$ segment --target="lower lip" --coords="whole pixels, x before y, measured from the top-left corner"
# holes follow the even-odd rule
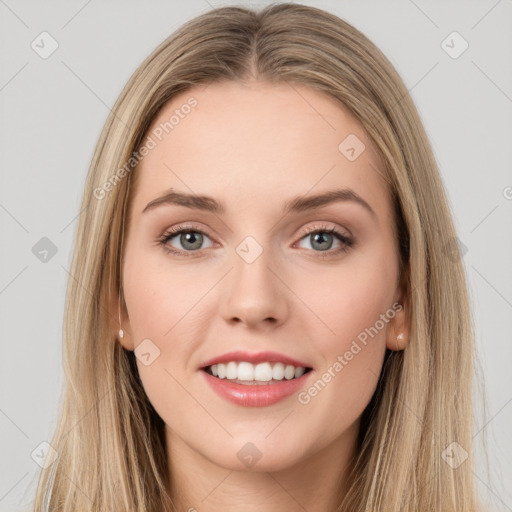
[[[247,385],[234,383],[226,379],[220,379],[211,375],[204,370],[200,370],[207,382],[218,395],[237,405],[253,407],[262,407],[272,405],[289,396],[299,391],[309,377],[313,370],[311,370],[297,378],[275,382],[271,384],[261,384]]]

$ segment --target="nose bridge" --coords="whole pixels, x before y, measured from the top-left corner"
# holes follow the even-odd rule
[[[252,325],[264,320],[270,320],[274,322],[282,322],[287,314],[287,297],[282,285],[274,274],[275,259],[267,245],[259,242],[254,236],[246,236],[235,249],[232,260],[233,270],[230,274],[228,287],[223,304],[223,315],[227,321],[237,320]]]

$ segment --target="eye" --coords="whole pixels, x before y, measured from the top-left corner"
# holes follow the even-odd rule
[[[159,243],[163,246],[164,249],[173,254],[188,256],[192,256],[192,254],[186,254],[197,252],[201,249],[204,249],[203,245],[205,238],[209,239],[208,235],[203,231],[194,227],[177,226],[170,229],[159,239]],[[178,248],[177,246],[173,244],[178,244]],[[212,243],[209,247],[213,245]]]
[[[307,231],[306,235],[301,238],[301,242],[303,240],[310,242],[308,249],[312,249],[315,252],[324,253],[326,254],[319,254],[320,257],[330,257],[342,253],[347,252],[354,244],[353,240],[336,229],[328,226],[313,227]],[[332,250],[331,249],[336,242],[338,242],[338,247]]]
[[[200,253],[202,249],[213,246],[211,239],[204,231],[194,226],[185,226],[181,225],[168,229],[157,242],[168,252],[174,255],[187,257],[197,255],[193,253]],[[300,241],[309,241],[309,247],[305,247],[316,253],[316,256],[322,258],[329,258],[348,251],[354,245],[354,241],[346,235],[334,228],[329,226],[316,226],[305,231],[307,233],[301,237]],[[205,239],[210,240],[210,244],[206,247],[203,246]],[[331,249],[337,243],[338,247]]]

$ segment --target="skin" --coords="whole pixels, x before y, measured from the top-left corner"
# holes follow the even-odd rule
[[[123,266],[123,289],[127,309],[122,311],[123,346],[131,351],[148,338],[161,354],[147,367],[137,358],[140,377],[149,399],[166,424],[167,454],[170,466],[169,482],[180,511],[333,511],[338,480],[343,481],[355,450],[360,416],[374,393],[386,349],[404,350],[409,336],[404,289],[399,282],[398,250],[390,195],[382,175],[383,166],[361,124],[344,107],[324,93],[304,86],[255,82],[224,82],[185,91],[171,100],[154,121],[148,134],[193,95],[199,104],[141,160],[130,212]],[[204,361],[232,350],[277,351],[308,363],[313,369],[310,386],[348,349],[359,334],[376,322],[397,301],[404,306],[308,404],[299,403],[295,394],[269,407],[243,407],[224,400],[208,387],[198,369]],[[337,201],[318,209],[283,216],[282,207],[288,199],[340,188],[351,188],[373,208],[375,217],[355,201]],[[219,214],[168,204],[143,213],[146,204],[170,190],[211,196],[224,204],[226,212]],[[189,257],[170,254],[157,242],[171,227],[190,223],[206,233],[198,250],[177,235],[166,245],[184,253],[197,251]],[[305,229],[332,227],[355,241],[346,252],[335,253],[344,244],[333,236],[319,246]],[[357,159],[350,162],[337,147],[352,132],[367,146]],[[235,250],[247,236],[252,236],[264,251],[253,263],[247,263]],[[256,464],[247,468],[236,453],[250,441],[263,454]]]

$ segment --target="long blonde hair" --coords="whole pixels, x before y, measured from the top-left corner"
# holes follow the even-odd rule
[[[66,381],[58,424],[51,443],[59,458],[40,475],[35,503],[35,511],[154,511],[175,510],[168,488],[168,469],[163,420],[158,416],[145,395],[132,352],[124,350],[116,337],[118,295],[121,285],[122,243],[136,170],[133,154],[141,145],[152,122],[166,101],[196,85],[229,80],[256,79],[269,82],[301,83],[326,93],[348,108],[363,125],[382,158],[395,209],[401,271],[407,284],[411,339],[405,351],[388,352],[376,392],[362,417],[358,451],[348,482],[340,483],[339,511],[481,511],[473,481],[472,404],[471,394],[475,352],[465,272],[457,251],[456,236],[451,213],[433,153],[418,114],[405,85],[389,61],[371,41],[351,25],[332,14],[310,6],[284,3],[270,5],[258,11],[236,6],[218,8],[194,18],[165,40],[137,69],[124,88],[103,128],[88,172],[78,225],[67,292],[63,336],[63,358]],[[448,446],[461,459],[468,457],[456,468],[442,456]]]

